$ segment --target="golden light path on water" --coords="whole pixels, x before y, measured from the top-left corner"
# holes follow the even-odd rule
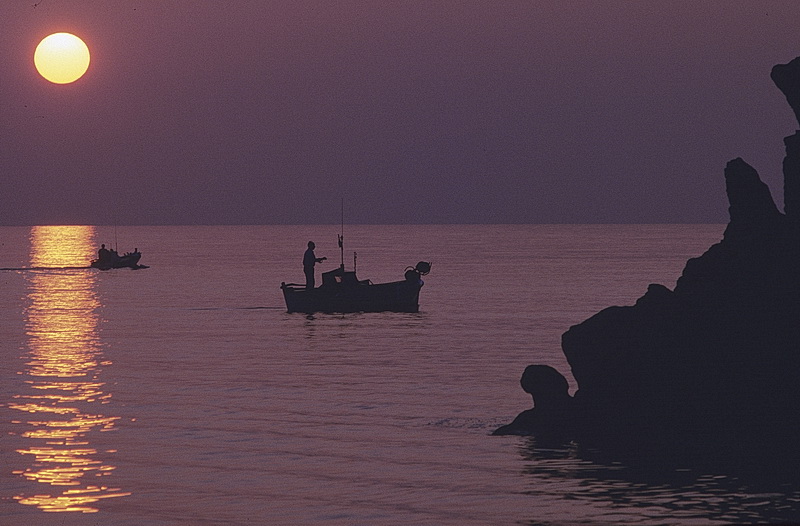
[[[24,447],[15,451],[26,458],[26,468],[13,473],[38,484],[33,493],[14,496],[18,503],[35,506],[47,512],[97,512],[96,502],[102,499],[130,494],[104,485],[104,478],[115,469],[106,459],[113,454],[113,450],[99,451],[91,446],[92,433],[112,430],[118,418],[103,414],[111,397],[100,378],[101,369],[112,364],[103,361],[98,329],[100,304],[95,289],[97,276],[93,270],[69,269],[26,272],[28,283],[26,322],[28,349],[25,370],[21,371],[26,392],[14,395],[9,407],[25,413],[25,417],[13,423],[21,429],[18,435],[24,439]],[[31,229],[31,268],[85,266],[94,252],[94,226],[38,226]]]

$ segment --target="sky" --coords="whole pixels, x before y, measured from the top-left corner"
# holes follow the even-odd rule
[[[0,3],[0,225],[75,224],[337,224],[344,199],[345,221],[352,224],[547,223],[722,223],[728,220],[723,171],[728,160],[741,156],[758,170],[782,209],[783,138],[799,128],[790,108],[768,76],[772,66],[800,56],[800,5],[799,1],[431,0],[390,1],[14,0]],[[43,37],[63,30],[83,38],[92,53],[88,72],[74,84],[55,85],[40,77],[33,64],[33,52]]]

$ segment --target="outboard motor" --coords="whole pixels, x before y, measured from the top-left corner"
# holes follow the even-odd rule
[[[427,262],[419,261],[415,267],[407,267],[404,274],[406,281],[418,281],[420,277],[426,275],[430,272],[431,268],[431,263]]]

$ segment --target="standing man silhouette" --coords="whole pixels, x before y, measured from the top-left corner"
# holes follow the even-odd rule
[[[98,261],[102,263],[107,262],[110,258],[110,252],[107,248],[106,250],[105,244],[101,244],[101,248],[98,251]]]
[[[315,246],[314,242],[309,241],[307,250],[305,251],[303,259],[303,268],[306,280],[306,289],[310,290],[315,287],[315,274],[314,267],[316,263],[319,263],[327,259],[326,257],[318,258],[316,257],[314,252]]]

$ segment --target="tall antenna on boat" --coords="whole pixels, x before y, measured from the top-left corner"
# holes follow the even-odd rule
[[[112,212],[113,228],[114,241],[113,250],[118,251],[117,229],[119,209],[118,196],[115,191],[113,194]]]
[[[344,270],[344,260],[343,237],[344,213],[344,197],[341,200],[341,228],[340,233],[338,237],[338,243],[340,250],[341,259],[341,263],[340,267],[343,272]]]

